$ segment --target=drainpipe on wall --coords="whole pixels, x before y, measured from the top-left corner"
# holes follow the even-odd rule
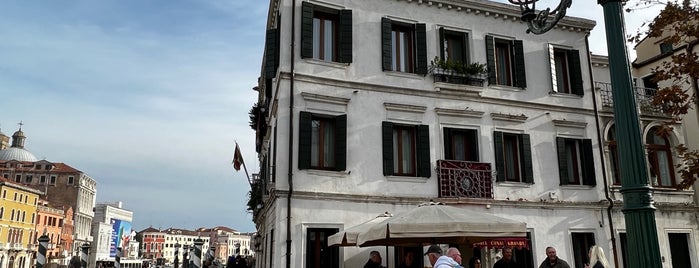
[[[589,31],[586,35],[585,40],[588,62],[588,67],[590,75],[590,81],[592,88],[592,96],[595,118],[595,124],[598,135],[597,136],[598,145],[601,157],[602,173],[604,184],[604,189],[605,197],[609,204],[607,208],[607,214],[609,225],[610,237],[611,235],[612,252],[614,256],[615,267],[620,267],[619,263],[617,246],[616,245],[616,241],[612,216],[612,210],[615,203],[609,194],[609,189],[607,177],[607,170],[604,158],[604,148],[602,136],[604,131],[600,129],[599,114],[598,106],[594,86],[594,79],[592,69],[592,63],[589,42]]]
[[[295,57],[295,32],[296,0],[292,0],[291,32],[290,57],[290,86],[289,90],[290,96],[289,130],[288,149],[288,183],[287,206],[286,229],[286,242],[287,246],[286,263],[286,268],[291,268],[291,252],[292,248],[291,229],[291,201],[293,190],[293,149],[294,127],[293,129],[294,121],[294,77],[295,71],[294,67]]]

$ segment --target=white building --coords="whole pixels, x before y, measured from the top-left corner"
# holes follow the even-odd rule
[[[358,267],[367,261],[370,249],[382,252],[384,265],[397,266],[402,251],[423,248],[347,247],[327,247],[327,236],[368,220],[385,211],[398,214],[431,199],[472,211],[488,213],[527,224],[529,249],[515,249],[515,258],[526,267],[537,267],[545,258],[545,247],[555,246],[559,256],[577,268],[587,261],[587,248],[596,243],[605,249],[612,260],[617,254],[622,268],[625,231],[620,193],[613,179],[607,135],[613,114],[602,106],[602,91],[596,82],[609,82],[609,73],[601,62],[592,71],[587,36],[596,23],[586,19],[567,17],[545,35],[527,34],[517,6],[478,0],[397,1],[393,0],[359,1],[326,0],[320,1],[270,0],[266,45],[259,87],[259,101],[255,110],[262,196],[253,214],[261,238],[256,239],[257,267]],[[697,224],[694,199],[694,191],[675,191],[661,184],[653,186],[658,208],[657,221],[661,252],[667,268],[674,253],[667,246],[679,232],[686,238],[687,256],[696,267]],[[445,70],[450,64],[429,68],[435,56],[456,62],[485,64],[488,75],[457,75]],[[663,116],[643,114],[644,137]],[[483,251],[485,266],[490,267],[497,258],[497,251]],[[464,260],[470,259],[472,244],[459,244]],[[679,129],[673,139],[685,140]]]
[[[117,248],[122,248],[122,259],[125,261],[133,257],[137,252],[133,252],[133,248],[130,242],[134,240],[135,233],[132,229],[131,224],[133,220],[133,212],[122,208],[122,202],[106,202],[104,203],[97,203],[95,207],[94,217],[92,227],[92,235],[95,239],[90,246],[90,264],[99,266],[103,265],[112,266],[117,255]]]
[[[185,251],[185,247],[188,255],[193,253],[194,243],[197,239],[203,240],[202,251],[202,256],[204,256],[205,252],[209,250],[209,237],[200,232],[182,229],[170,228],[161,231],[164,235],[164,242],[162,248],[162,256],[165,260],[166,263],[174,263],[175,257],[175,249],[178,244],[179,248],[178,262],[181,264],[184,258]]]

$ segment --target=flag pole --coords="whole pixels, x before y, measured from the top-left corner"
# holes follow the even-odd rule
[[[244,160],[242,156],[242,152],[240,152],[239,146],[237,142],[237,141],[234,140],[236,145],[236,151],[234,155],[234,162],[237,160],[235,159],[239,157],[241,165],[242,165],[246,175],[248,181],[251,188],[252,190],[252,186],[253,182],[249,174]]]

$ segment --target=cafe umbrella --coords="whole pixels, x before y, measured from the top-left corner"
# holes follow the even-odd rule
[[[441,203],[429,202],[412,209],[404,213],[395,215],[359,234],[357,240],[357,245],[362,247],[382,245],[391,246],[430,244],[443,244],[452,243],[456,244],[473,243],[493,238],[526,237],[526,227],[525,223],[475,211],[466,207],[460,207],[445,205]]]

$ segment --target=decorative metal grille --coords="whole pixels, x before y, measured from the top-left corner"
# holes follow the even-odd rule
[[[437,173],[439,177],[438,183],[439,195],[440,198],[456,197],[479,198],[493,199],[493,185],[491,163],[486,163],[452,160],[437,160]]]
[[[663,110],[661,106],[657,106],[652,104],[653,97],[657,91],[657,89],[638,87],[634,87],[635,97],[639,108],[641,112],[646,113],[663,113]],[[602,102],[602,108],[612,110],[613,108],[612,86],[611,83],[599,82],[595,82],[596,90],[600,90],[600,94]]]

